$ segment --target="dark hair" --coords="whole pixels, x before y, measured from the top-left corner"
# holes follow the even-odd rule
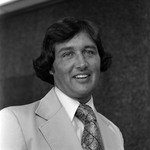
[[[110,66],[112,61],[112,56],[108,53],[104,52],[104,50],[101,41],[100,35],[100,31],[99,29],[94,23],[87,20],[82,20],[71,17],[67,17],[53,24],[46,30],[45,37],[43,41],[41,55],[35,60],[33,60],[33,66],[35,70],[37,76],[44,81],[54,85],[54,81],[53,74],[52,76],[49,72],[52,68],[53,63],[55,59],[55,43],[59,43],[64,42],[72,38],[77,34],[81,32],[85,32],[89,34],[92,40],[96,43],[101,60],[101,69],[100,67],[101,72],[105,72]]]

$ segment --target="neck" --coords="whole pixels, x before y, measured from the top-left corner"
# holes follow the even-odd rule
[[[91,98],[91,96],[85,98],[81,97],[83,98],[73,98],[76,100],[80,103],[82,104],[86,104]]]

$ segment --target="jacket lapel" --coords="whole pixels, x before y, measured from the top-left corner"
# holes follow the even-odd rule
[[[67,113],[66,112],[59,101],[54,91],[54,89],[52,89],[41,101],[41,103],[35,113],[44,119],[45,119],[45,122],[40,125],[39,128],[45,139],[52,150],[75,150],[82,150],[82,148],[77,136],[72,125]]]
[[[117,135],[113,129],[112,125],[106,120],[101,116],[99,115],[101,114],[96,113],[96,115],[100,129],[101,134],[103,142],[105,149],[106,150],[121,150],[122,148],[120,144],[120,141]]]

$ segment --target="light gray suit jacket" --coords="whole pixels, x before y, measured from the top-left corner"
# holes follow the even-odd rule
[[[62,106],[57,97],[53,89],[43,98],[39,101],[35,102],[31,104],[22,106],[10,107],[4,109],[0,111],[0,150],[82,150],[80,142],[77,136],[69,118],[65,110]],[[122,135],[117,127],[113,123],[97,112],[96,115],[102,136],[104,144],[105,150],[123,150],[123,140]]]

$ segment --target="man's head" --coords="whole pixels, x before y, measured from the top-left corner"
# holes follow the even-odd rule
[[[91,22],[86,20],[82,20],[70,17],[61,20],[53,24],[47,29],[43,43],[42,50],[40,57],[33,62],[34,68],[38,77],[45,81],[55,85],[66,94],[70,96],[66,91],[73,90],[68,93],[76,93],[76,92],[80,95],[92,92],[98,82],[100,71],[102,72],[106,71],[109,67],[111,63],[111,55],[105,53],[101,43],[100,34],[99,28],[95,24]],[[78,93],[79,91],[82,93]]]

